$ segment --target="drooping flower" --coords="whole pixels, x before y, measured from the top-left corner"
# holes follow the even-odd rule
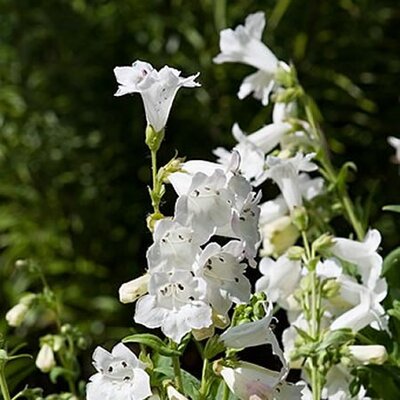
[[[293,385],[286,383],[279,372],[270,370],[244,361],[238,361],[234,367],[223,366],[216,366],[217,371],[222,377],[232,393],[241,400],[247,400],[251,399],[258,400],[300,400],[302,387]]]
[[[133,93],[140,93],[143,100],[148,125],[151,125],[155,132],[159,132],[163,130],[166,124],[175,95],[180,87],[187,87],[191,88],[201,86],[195,80],[199,74],[196,74],[183,79],[180,75],[182,71],[166,66],[157,71],[149,63],[138,60],[128,67],[117,67],[113,69],[119,86],[115,96],[120,96]]]
[[[388,142],[396,151],[396,153],[394,157],[393,158],[393,162],[397,164],[400,164],[400,139],[392,136],[391,136],[387,138]]]
[[[19,303],[14,306],[7,312],[5,317],[8,324],[12,327],[16,327],[20,326],[29,310],[29,308],[26,304],[20,303]]]
[[[90,381],[87,386],[87,400],[142,400],[147,398],[152,395],[150,384],[150,377],[145,371],[145,365],[137,359],[136,355],[130,351],[128,347],[120,343],[113,348],[111,354],[101,347],[97,347],[93,354],[93,364],[98,372],[90,377]]]
[[[164,334],[178,344],[185,335],[193,329],[200,329],[208,327],[212,324],[212,311],[210,306],[203,301],[205,294],[205,283],[202,279],[194,277],[193,271],[176,271],[174,272],[159,272],[152,274],[149,286],[149,294],[139,299],[136,305],[136,309],[134,318],[135,322],[142,324],[152,329],[160,327]]]
[[[49,344],[46,343],[41,346],[35,362],[36,367],[42,371],[42,372],[46,373],[50,372],[52,368],[56,366],[56,363],[53,349],[52,348]]]
[[[304,171],[308,172],[316,170],[318,168],[316,164],[312,163],[311,160],[315,154],[311,153],[304,155],[301,153],[297,153],[293,158],[283,159],[272,156],[268,156],[266,161],[268,168],[267,172],[267,177],[273,180],[278,186],[290,210],[297,206],[302,206],[302,193],[299,175],[300,171]]]
[[[235,30],[229,29],[222,30],[220,33],[220,47],[221,53],[214,58],[215,63],[235,62],[247,64],[259,70],[245,78],[239,90],[238,96],[241,100],[254,91],[254,97],[262,101],[264,105],[268,104],[269,96],[275,85],[275,75],[278,68],[279,62],[275,55],[271,51],[261,40],[262,35],[265,25],[265,17],[263,11],[248,15],[244,25],[238,25]]]
[[[343,238],[334,238],[334,244],[331,249],[333,255],[343,260],[347,261],[356,265],[362,278],[362,282],[369,287],[373,288],[378,280],[382,270],[382,265],[383,261],[381,256],[377,253],[381,240],[381,236],[378,230],[372,228],[366,235],[362,243],[354,240]]]

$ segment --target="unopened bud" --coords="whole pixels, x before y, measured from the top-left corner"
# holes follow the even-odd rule
[[[339,292],[340,288],[340,284],[334,279],[328,279],[323,282],[322,287],[322,296],[327,299],[335,297]]]
[[[283,216],[272,222],[264,225],[261,228],[263,238],[263,248],[260,252],[262,256],[269,256],[271,255],[278,256],[282,254],[291,246],[295,243],[299,235],[299,232],[295,225],[293,225],[291,218],[288,216]]]
[[[183,395],[174,388],[174,387],[170,385],[168,386],[167,387],[167,394],[168,400],[188,400],[188,398]]]
[[[312,245],[315,252],[323,252],[330,248],[333,244],[333,238],[331,235],[327,234],[323,234],[318,238],[314,241]]]
[[[37,368],[41,370],[42,372],[46,373],[50,372],[52,368],[56,365],[53,349],[51,348],[49,344],[44,344],[41,348],[37,356],[35,364],[36,364]]]
[[[119,291],[119,299],[121,303],[125,304],[135,302],[139,298],[148,292],[148,286],[150,279],[150,274],[147,273],[140,277],[125,283],[120,286]]]
[[[18,268],[23,268],[27,266],[28,264],[27,260],[21,259],[19,259],[15,261],[15,267]]]
[[[289,259],[294,261],[301,260],[304,255],[304,248],[299,246],[292,246],[287,250],[286,254],[288,258]]]
[[[381,345],[353,345],[348,347],[353,360],[360,364],[364,365],[369,364],[376,364],[381,365],[386,361],[388,356],[385,347]]]
[[[20,326],[25,318],[25,317],[29,310],[29,308],[26,304],[19,303],[18,304],[11,308],[7,313],[5,317],[8,323],[11,327],[16,327]]]
[[[298,207],[294,207],[291,213],[293,223],[299,230],[300,231],[306,231],[308,227],[309,221],[308,215],[306,210],[305,208],[301,206],[296,206]]]

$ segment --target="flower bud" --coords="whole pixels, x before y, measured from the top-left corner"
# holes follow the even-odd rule
[[[287,251],[286,256],[287,254],[288,259],[294,261],[301,260],[304,255],[304,248],[299,246],[291,246]]]
[[[29,310],[28,306],[22,303],[18,303],[8,311],[5,317],[8,323],[11,327],[16,327],[20,326]]]
[[[183,395],[176,390],[173,386],[169,385],[167,388],[167,394],[168,400],[188,400],[188,398]]]
[[[119,291],[119,299],[121,303],[125,304],[135,302],[138,298],[142,296],[148,292],[148,286],[150,278],[150,274],[147,273],[140,277],[125,283],[120,286]]]
[[[294,224],[299,230],[300,231],[306,231],[308,227],[309,221],[308,215],[307,212],[305,208],[301,206],[297,206],[293,208],[292,213],[292,219]]]
[[[41,370],[42,372],[47,373],[56,365],[53,349],[51,348],[49,344],[44,344],[41,348],[37,356],[35,364],[36,364],[37,368]]]
[[[263,248],[261,252],[261,256],[269,256],[271,255],[278,256],[282,254],[291,246],[295,243],[299,235],[299,232],[295,225],[293,225],[291,218],[288,216],[283,216],[270,223],[267,224],[261,227],[263,239]]]
[[[386,361],[388,356],[385,347],[381,345],[353,345],[348,347],[351,355],[353,359],[357,363],[364,365],[369,364],[376,364],[381,365]]]
[[[312,245],[314,249],[315,252],[323,252],[330,248],[333,244],[333,237],[330,235],[325,233],[319,237],[314,241]]]

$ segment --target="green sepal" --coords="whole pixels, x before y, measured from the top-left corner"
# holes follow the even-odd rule
[[[147,346],[151,348],[160,354],[169,357],[174,357],[182,355],[180,351],[171,348],[166,344],[158,337],[152,334],[135,334],[126,337],[121,341],[124,343],[139,343]]]

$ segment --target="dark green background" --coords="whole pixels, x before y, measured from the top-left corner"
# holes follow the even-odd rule
[[[143,221],[150,209],[146,186],[149,182],[149,158],[144,142],[145,119],[140,96],[113,98],[117,86],[112,71],[115,66],[129,65],[136,59],[146,60],[158,68],[166,64],[182,70],[185,76],[200,71],[201,89],[181,89],[174,104],[160,157],[163,162],[172,157],[176,149],[189,158],[213,159],[211,150],[220,145],[233,146],[230,130],[236,120],[248,133],[269,121],[270,111],[252,98],[240,102],[235,95],[243,78],[253,71],[250,67],[230,64],[214,65],[211,60],[218,52],[219,30],[242,23],[248,13],[264,10],[269,24],[263,38],[280,59],[295,62],[303,86],[317,101],[324,117],[323,126],[332,150],[333,163],[337,166],[350,159],[358,165],[358,172],[352,176],[351,191],[355,198],[370,199],[371,224],[382,230],[384,252],[399,244],[399,222],[395,214],[381,212],[382,205],[400,202],[398,167],[388,161],[394,150],[385,142],[388,135],[400,136],[398,118],[400,57],[399,40],[400,13],[397,1],[347,0],[211,1],[70,0],[0,0],[0,285],[2,314],[16,302],[20,292],[41,288],[24,270],[15,270],[15,259],[36,259],[45,270],[51,284],[65,304],[65,319],[77,322],[96,344],[112,342],[124,335],[131,324],[134,307],[119,305],[116,295],[120,284],[140,274],[145,268],[145,251],[151,239]],[[26,340],[32,345],[42,330],[25,327],[17,330],[17,339],[9,337],[11,343]]]

